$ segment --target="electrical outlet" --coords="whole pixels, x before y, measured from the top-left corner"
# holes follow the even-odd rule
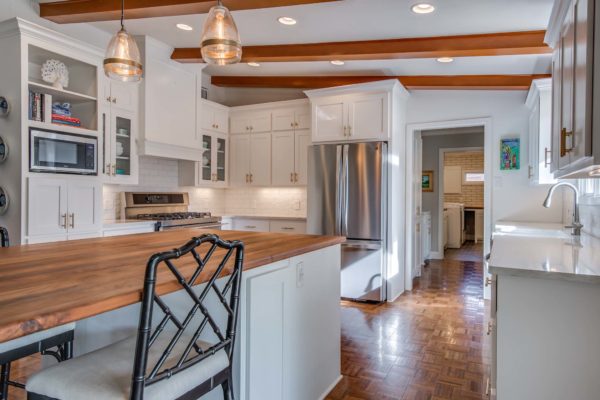
[[[296,269],[296,284],[298,288],[300,288],[304,286],[304,266],[303,262],[301,262],[297,264]]]

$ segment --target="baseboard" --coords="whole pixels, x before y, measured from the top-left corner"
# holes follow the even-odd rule
[[[319,400],[324,400],[328,395],[342,379],[344,375],[340,375],[328,388],[318,399]]]
[[[442,253],[436,251],[432,251],[431,253],[430,251],[429,259],[431,259],[442,260],[444,257]]]

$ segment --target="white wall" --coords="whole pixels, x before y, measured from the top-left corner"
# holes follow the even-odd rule
[[[558,202],[550,209],[545,209],[542,204],[547,192],[548,186],[529,186],[527,171],[528,155],[528,111],[525,105],[526,92],[522,91],[412,91],[408,103],[407,124],[490,117],[492,121],[493,145],[492,212],[492,223],[499,220],[547,222],[562,222],[562,205]],[[517,171],[501,171],[499,167],[500,163],[500,138],[521,137],[521,169]]]

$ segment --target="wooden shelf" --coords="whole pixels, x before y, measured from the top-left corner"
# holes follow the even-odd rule
[[[39,92],[51,95],[54,101],[68,102],[77,104],[78,103],[96,101],[98,98],[87,95],[74,92],[68,90],[55,88],[49,85],[42,83],[30,81],[28,83],[30,91]]]
[[[98,132],[97,130],[92,130],[85,128],[66,125],[60,124],[48,123],[36,121],[28,120],[29,126],[33,128],[44,129],[69,133],[88,135],[97,136]]]

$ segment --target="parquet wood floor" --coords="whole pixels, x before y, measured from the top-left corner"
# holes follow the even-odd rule
[[[489,305],[482,298],[482,262],[447,260],[442,261],[431,261],[411,293],[403,294],[396,302],[380,305],[368,305],[346,302],[342,303],[342,379],[326,400],[477,400],[488,399],[485,394],[487,379],[490,372],[490,342],[483,329]],[[456,251],[451,258],[461,255]]]
[[[413,291],[402,295],[396,302],[380,305],[371,305],[342,302],[342,379],[329,395],[326,400],[487,400],[485,393],[486,383],[490,370],[490,346],[484,330],[489,305],[482,300],[482,262],[460,260],[481,259],[481,249],[474,246],[467,246],[459,251],[448,251],[446,260],[440,261],[432,260],[424,270]],[[13,365],[13,377],[22,381],[40,366],[39,356],[26,359]],[[24,391],[10,388],[9,400],[25,400]]]

